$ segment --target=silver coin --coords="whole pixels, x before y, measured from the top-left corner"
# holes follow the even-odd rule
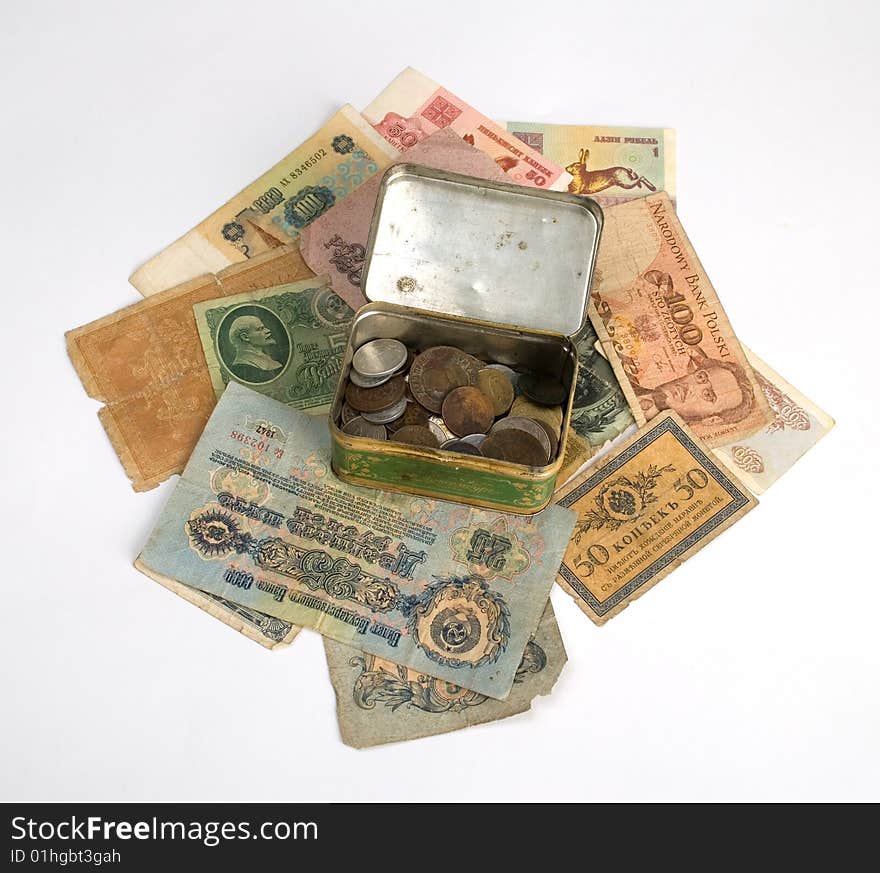
[[[378,339],[366,343],[358,348],[352,358],[352,366],[359,374],[368,378],[389,377],[398,370],[406,363],[408,354],[405,345],[398,340],[390,339]]]
[[[551,446],[549,438],[547,434],[537,421],[528,418],[515,416],[509,416],[496,422],[490,430],[490,434],[506,429],[518,429],[528,433],[538,440],[545,452],[549,463],[551,452]]]
[[[481,456],[482,453],[478,447],[466,442],[462,439],[452,439],[441,444],[440,448],[448,451],[475,456]]]
[[[344,401],[341,410],[341,421],[343,426],[349,423],[354,418],[359,416],[359,413],[351,407]]]
[[[342,429],[345,434],[381,440],[387,440],[387,431],[383,424],[377,424],[367,421],[361,416],[357,416],[344,425]]]
[[[399,401],[386,409],[380,410],[374,413],[368,413],[362,412],[360,417],[371,423],[379,424],[383,424],[393,421],[404,413],[407,403],[405,397],[401,397]]]
[[[431,416],[427,425],[430,430],[434,433],[441,445],[443,443],[456,438],[454,434],[446,428],[442,420],[439,416]]]
[[[392,378],[392,374],[380,377],[368,377],[361,374],[352,367],[349,374],[350,380],[356,385],[363,388],[367,388],[376,387],[387,382]]]
[[[515,390],[518,386],[518,382],[520,374],[508,366],[501,364],[489,364],[484,368],[497,370],[505,374],[510,380]]]
[[[487,438],[487,434],[481,434],[472,434],[461,438],[461,441],[469,444],[477,448],[479,448],[483,442]]]

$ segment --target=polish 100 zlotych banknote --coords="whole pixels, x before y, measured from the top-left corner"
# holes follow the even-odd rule
[[[328,412],[336,386],[353,313],[347,304],[332,291],[327,276],[199,303],[193,307],[201,343],[214,389],[219,398],[229,381],[237,381],[279,401],[314,415]]]
[[[344,106],[324,126],[287,156],[195,227],[140,267],[129,280],[146,297],[206,273],[212,273],[286,243],[297,242],[299,231],[400,156],[351,106]]]
[[[638,423],[643,424],[667,408],[677,412],[711,448],[757,432],[772,421],[769,405],[713,287],[677,217],[668,196],[663,192],[606,209],[602,239],[598,254],[589,314]]]
[[[675,203],[676,195],[675,130],[667,128],[637,128],[610,126],[552,124],[532,122],[506,122],[507,131],[565,169],[573,177],[567,188],[569,192],[592,197],[605,207],[664,190]]]
[[[568,659],[550,601],[534,634],[527,644],[508,699],[500,701],[375,656],[361,652],[323,637],[328,666],[337,701],[337,715],[342,739],[349,746],[361,748],[431,736],[505,718],[527,711],[535,697],[549,694]]]
[[[497,699],[508,696],[526,646],[539,621],[574,523],[573,512],[554,506],[531,518],[348,485],[335,477],[329,467],[330,441],[327,424],[233,382],[225,391],[136,565],[149,575],[158,574],[294,624],[311,627],[332,638],[417,671]]]

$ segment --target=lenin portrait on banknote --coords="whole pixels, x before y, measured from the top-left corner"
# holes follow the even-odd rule
[[[290,358],[290,340],[286,330],[276,315],[267,308],[252,303],[232,308],[225,315],[218,328],[217,337],[217,348],[218,356],[224,365],[235,378],[245,383],[256,384],[266,383],[276,378],[283,372]]]
[[[726,424],[741,421],[749,415],[755,404],[755,395],[746,372],[740,364],[734,361],[723,361],[708,357],[697,347],[689,351],[691,357],[686,374],[649,389],[643,387],[631,378],[632,388],[648,421],[664,410],[674,410],[688,423],[699,422],[706,424]]]

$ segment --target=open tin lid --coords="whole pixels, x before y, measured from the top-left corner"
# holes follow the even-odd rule
[[[365,298],[492,322],[575,335],[586,322],[590,288],[603,219],[601,209],[595,201],[576,195],[495,182],[416,165],[400,164],[388,168],[381,182],[367,248],[362,286]]]

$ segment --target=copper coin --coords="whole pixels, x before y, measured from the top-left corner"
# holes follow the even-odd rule
[[[341,411],[341,421],[343,426],[349,423],[354,418],[358,416],[358,412],[350,407],[347,403],[343,403]]]
[[[487,364],[484,368],[498,371],[503,373],[510,381],[515,390],[516,388],[520,374],[508,366],[503,364],[494,363],[492,364]]]
[[[460,437],[476,433],[485,433],[492,423],[495,417],[492,399],[477,388],[468,386],[456,388],[447,395],[443,402],[442,411],[443,420],[447,427],[456,435]]]
[[[501,419],[494,424],[490,432],[490,435],[503,430],[512,429],[517,429],[528,433],[540,443],[545,452],[545,463],[551,458],[551,443],[546,433],[541,426],[540,422],[536,420],[517,416],[510,416]]]
[[[464,370],[468,378],[466,385],[476,385],[476,375],[485,365],[481,361],[457,348],[450,346],[434,346],[426,349],[418,355],[412,365],[410,373],[415,373],[418,379],[421,373],[432,369],[454,365]]]
[[[374,413],[392,406],[404,397],[405,385],[403,377],[398,375],[393,377],[387,382],[378,387],[366,388],[359,387],[351,382],[346,386],[345,398],[347,403],[354,409],[360,412]]]
[[[415,425],[420,426],[427,427],[430,416],[430,412],[415,401],[406,404],[406,409],[400,417],[387,423],[388,430],[394,432],[405,426]]]
[[[491,399],[495,417],[505,414],[510,408],[515,396],[513,386],[509,378],[501,371],[489,368],[484,368],[477,373],[477,387]]]
[[[386,429],[383,425],[370,423],[358,415],[342,427],[343,432],[349,435],[383,440],[387,439]]]
[[[559,406],[564,403],[568,396],[568,392],[560,381],[554,378],[528,373],[521,376],[518,381],[519,390],[531,400],[544,406]]]
[[[386,409],[380,410],[374,413],[362,412],[360,416],[372,423],[383,424],[393,421],[402,416],[405,411],[407,404],[405,397],[401,397],[399,401]]]
[[[409,375],[409,384],[416,401],[429,410],[436,413],[441,411],[444,399],[453,389],[470,384],[466,370],[454,364],[448,363],[444,365],[438,364],[420,368],[419,363],[425,355],[421,355],[414,363]]]
[[[557,433],[550,425],[543,421],[537,419],[537,422],[545,431],[550,442],[550,450],[549,461],[552,462],[557,456],[559,441]]]
[[[466,442],[462,439],[448,440],[441,444],[440,448],[444,450],[474,456],[481,456],[482,453],[478,447]]]
[[[434,448],[439,448],[440,442],[435,435],[428,427],[415,425],[410,425],[401,428],[390,436],[391,441],[413,445],[424,446]]]
[[[561,427],[563,418],[563,409],[559,406],[551,407],[536,403],[524,396],[519,396],[514,400],[509,415],[544,421],[558,431]]]
[[[546,452],[540,442],[527,432],[514,428],[491,433],[480,447],[482,454],[487,457],[532,467],[540,467],[546,465]]]

